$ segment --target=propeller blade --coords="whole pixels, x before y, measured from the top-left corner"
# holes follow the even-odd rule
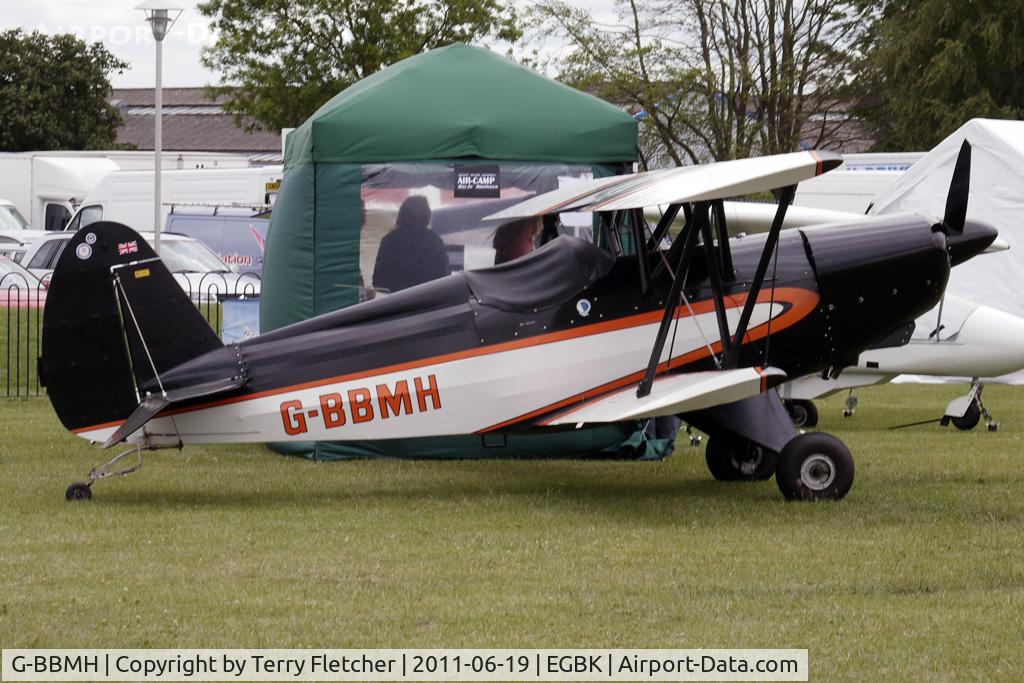
[[[946,228],[954,233],[959,234],[963,232],[967,213],[970,183],[971,145],[966,139],[962,145],[955,166],[946,203],[943,223]]]

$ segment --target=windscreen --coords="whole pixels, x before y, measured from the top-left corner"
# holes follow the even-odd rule
[[[540,245],[545,230],[573,235],[592,242],[592,218],[590,214],[564,214],[558,223],[533,220],[503,222],[485,221],[484,217],[531,196],[592,178],[590,165],[527,164],[478,161],[363,165],[361,187],[362,227],[360,249],[360,265],[365,299],[375,294],[394,292],[456,272],[487,267],[519,258]]]

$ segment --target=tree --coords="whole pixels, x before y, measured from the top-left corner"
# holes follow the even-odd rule
[[[876,140],[875,148],[883,150],[928,150],[969,119],[976,117],[1024,118],[1024,40],[1024,0],[873,0],[870,26],[859,47],[863,56],[856,71],[854,111],[862,120],[868,133]]]
[[[112,55],[99,42],[90,45],[70,34],[48,36],[39,32],[28,34],[18,28],[0,32],[0,149],[7,151],[66,149],[78,150],[108,148],[113,145],[122,118],[108,100],[111,88],[108,77],[111,72],[122,73],[128,64]]]
[[[530,16],[541,37],[553,36],[569,42],[570,50],[553,61],[561,79],[637,111],[642,121],[641,141],[648,166],[691,163],[793,151],[802,143],[815,147],[841,145],[849,134],[845,121],[843,93],[853,60],[851,47],[859,32],[858,9],[847,0],[618,0],[621,25],[609,27],[597,24],[586,12],[572,8],[563,0],[542,0]]]
[[[228,86],[213,90],[226,96],[225,108],[239,119],[246,114],[270,130],[298,125],[340,90],[396,61],[453,42],[469,42],[490,37],[511,41],[519,37],[514,10],[495,0],[309,0],[205,0],[198,9],[211,20],[218,39],[204,51],[203,64],[222,73]]]

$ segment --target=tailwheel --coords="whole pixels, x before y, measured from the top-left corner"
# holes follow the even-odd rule
[[[67,501],[88,500],[92,498],[91,486],[98,480],[118,476],[125,476],[140,469],[143,463],[141,446],[136,446],[119,454],[106,463],[90,471],[88,477],[88,483],[79,482],[71,484],[65,491],[65,497]],[[121,465],[123,460],[131,455],[135,455],[135,462],[128,466]],[[114,468],[121,464],[120,470]]]
[[[767,480],[774,474],[778,460],[778,453],[744,440],[724,438],[720,436],[708,437],[706,452],[707,467],[715,479],[721,481],[740,481]]]
[[[819,417],[818,411],[813,401],[800,399],[791,399],[783,402],[795,427],[800,428],[810,428],[817,425]]]
[[[68,486],[65,492],[65,498],[69,501],[81,501],[90,500],[92,497],[92,493],[90,484],[80,482],[76,482]]]
[[[831,435],[823,433],[808,433],[797,436],[789,441],[779,454],[776,481],[781,492],[789,500],[840,500],[849,492],[854,480],[854,464],[851,454],[843,442]]]

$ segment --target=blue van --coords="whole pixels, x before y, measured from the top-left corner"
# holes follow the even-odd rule
[[[175,210],[167,216],[164,231],[187,235],[204,243],[212,249],[236,272],[261,274],[263,265],[265,242],[270,216],[269,212],[254,214],[231,214]]]

